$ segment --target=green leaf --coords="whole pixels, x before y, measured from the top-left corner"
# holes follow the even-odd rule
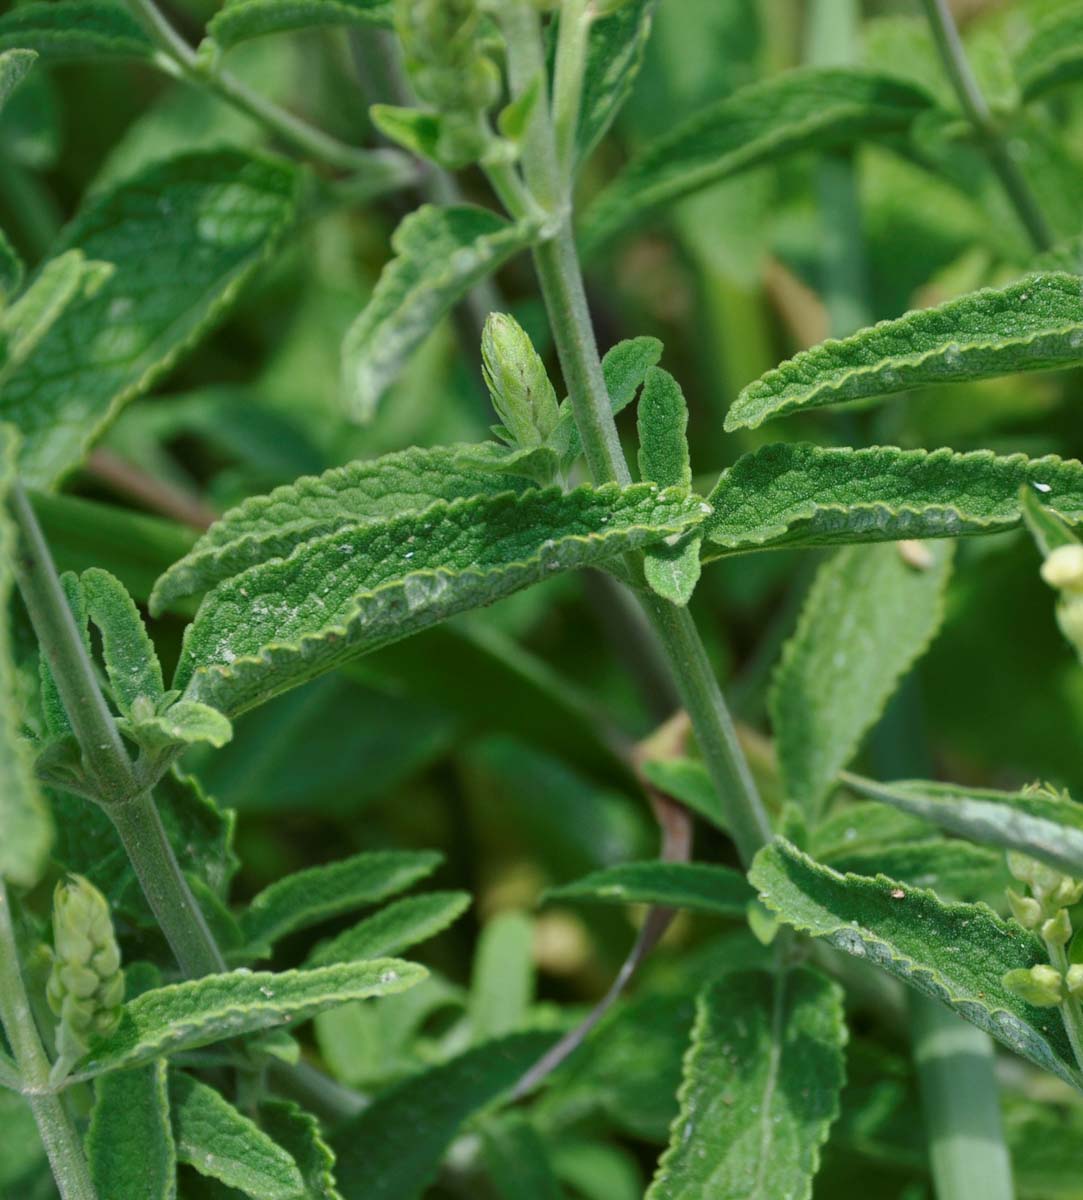
[[[1067,545],[1078,544],[1079,539],[1067,526],[1051,505],[1043,504],[1033,492],[1024,486],[1020,490],[1020,506],[1023,518],[1030,533],[1044,557],[1048,557],[1055,548]],[[1040,488],[1041,492],[1051,494],[1053,489],[1050,485],[1043,483]],[[1056,506],[1061,507],[1059,495]]]
[[[109,1038],[98,1039],[66,1083],[72,1083],[123,1068],[139,1065],[155,1058],[259,1030],[308,1019],[324,1009],[358,999],[394,995],[404,991],[428,975],[423,967],[395,959],[381,959],[308,970],[293,970],[279,973],[239,970],[151,990],[125,1004],[119,1027]]]
[[[652,212],[692,192],[784,156],[807,150],[844,147],[866,140],[905,133],[915,118],[931,106],[928,95],[902,80],[864,70],[831,68],[791,71],[744,88],[703,109],[643,150],[588,209],[585,239],[591,250]]]
[[[651,784],[724,832],[728,830],[718,797],[718,793],[704,764],[697,760],[684,758],[644,762],[641,766],[645,776]]]
[[[21,736],[22,720],[18,699],[22,691],[14,662],[10,618],[16,548],[16,532],[7,512],[7,497],[15,475],[15,462],[18,440],[10,426],[0,424],[0,830],[0,877],[20,885],[30,886],[37,882],[45,868],[52,840],[52,823],[35,779],[29,748]]]
[[[227,0],[226,4],[211,19],[207,27],[208,34],[223,51],[244,41],[269,34],[333,26],[369,27],[376,25],[387,26],[391,24],[391,4],[386,0]]]
[[[348,331],[342,346],[343,389],[347,409],[358,422],[371,420],[380,399],[415,350],[457,300],[517,252],[529,246],[539,231],[530,221],[510,224],[486,209],[468,206],[440,208],[426,204],[409,215],[399,226],[392,238],[393,258],[384,269],[372,297]]]
[[[754,894],[742,873],[727,867],[703,864],[653,861],[621,864],[594,872],[581,879],[548,890],[544,897],[546,901],[586,899],[619,904],[642,903],[689,910],[716,916],[744,918],[748,903],[754,899]]]
[[[696,1017],[679,1097],[682,1107],[672,1126],[669,1146],[661,1159],[646,1200],[697,1200],[709,1196],[755,1197],[760,1200],[809,1200],[824,1141],[839,1111],[839,1095],[844,1079],[843,1051],[847,1038],[840,987],[810,969],[800,968],[790,971],[740,973],[708,985],[697,998]]]
[[[121,722],[122,730],[130,735],[132,739],[151,750],[157,751],[168,747],[205,743],[219,749],[232,739],[232,723],[217,709],[194,701],[180,700],[169,705],[163,712]]]
[[[596,564],[620,553],[682,531],[703,517],[702,502],[642,485],[625,488],[609,485],[566,493],[548,490],[435,505],[422,514],[344,530],[309,543],[285,560],[264,563],[216,586],[189,627],[174,686],[187,688],[187,695],[234,715],[365,651],[410,635],[458,613],[499,599],[560,570]]]
[[[385,137],[413,153],[434,162],[438,160],[438,150],[441,134],[441,118],[439,114],[420,109],[382,104],[370,105],[369,114],[373,124]]]
[[[289,933],[359,907],[377,902],[409,887],[435,870],[441,861],[441,855],[433,851],[372,851],[297,872],[272,884],[253,899],[241,918],[242,930],[253,954],[269,954],[273,943]]]
[[[794,928],[825,939],[841,950],[874,963],[920,991],[944,1003],[1019,1054],[1077,1087],[1083,1086],[1059,1011],[1033,1007],[1007,991],[1000,980],[1009,970],[1025,969],[1048,960],[1042,942],[1013,922],[1006,922],[983,904],[942,903],[931,892],[905,887],[884,877],[843,876],[811,859],[780,839],[757,854],[749,877],[768,907]]]
[[[128,592],[116,577],[99,568],[90,568],[80,578],[89,617],[101,634],[104,661],[113,697],[122,713],[131,716],[133,704],[141,697],[156,705],[165,694],[162,673],[155,649],[147,633],[141,617]]]
[[[465,1121],[507,1092],[522,1074],[554,1044],[554,1035],[526,1032],[479,1046],[440,1066],[425,1070],[380,1093],[366,1109],[340,1126],[331,1141],[338,1159],[337,1176],[342,1195],[363,1197],[367,1200],[417,1200],[437,1171],[439,1163]]]
[[[46,729],[51,736],[72,735],[72,727],[50,667],[44,654],[39,647],[40,700]],[[85,596],[80,579],[73,572],[65,572],[59,576],[60,585],[73,616],[75,627],[81,638],[87,653],[92,653],[89,632],[89,617],[86,610]]]
[[[240,1112],[214,1089],[179,1071],[173,1071],[169,1079],[169,1099],[178,1159],[196,1169],[201,1175],[215,1179],[258,1200],[297,1200],[305,1188],[302,1176],[291,1155],[279,1146],[251,1120]]]
[[[1073,6],[1066,6],[1037,25],[1031,36],[1014,58],[1014,71],[1025,100],[1030,101],[1050,90],[1083,78],[1083,13]]]
[[[11,49],[0,53],[0,110],[2,110],[7,99],[27,75],[38,56],[32,49]]]
[[[548,1149],[535,1126],[520,1115],[512,1114],[487,1124],[483,1137],[483,1156],[491,1182],[501,1200],[563,1200],[563,1195],[554,1172]]]
[[[156,583],[149,603],[152,614],[160,614],[177,599],[206,590],[218,582],[268,559],[287,557],[298,545],[344,528],[423,511],[437,502],[523,490],[530,484],[528,478],[497,475],[469,461],[469,453],[481,447],[454,445],[429,449],[412,448],[329,470],[319,476],[305,476],[264,496],[251,497],[229,511],[203,534],[185,557],[171,566]]]
[[[7,305],[20,288],[24,274],[24,267],[21,259],[2,230],[0,230],[0,309]]]
[[[324,1139],[318,1120],[293,1103],[280,1100],[271,1100],[261,1103],[259,1111],[262,1126],[271,1137],[293,1157],[300,1170],[305,1185],[304,1200],[344,1200],[336,1189],[334,1176],[335,1156]]]
[[[1046,788],[1032,787],[1019,792],[1006,792],[925,781],[899,781],[887,785],[856,776],[846,775],[847,787],[973,841],[1023,852],[1073,876],[1083,877],[1083,807],[1067,796]]]
[[[746,454],[723,473],[708,499],[715,511],[703,526],[706,539],[732,552],[787,546],[821,546],[845,543],[961,536],[998,532],[1016,527],[1024,515],[1020,500],[1020,488],[1037,491],[1069,522],[1083,522],[1083,463],[1050,456],[1030,460],[1022,454],[1000,457],[987,450],[960,454],[949,449],[904,451],[894,447],[824,448],[804,443],[777,443]]]
[[[657,0],[627,0],[611,14],[594,20],[590,28],[582,84],[581,108],[577,133],[578,154],[581,160],[586,158],[608,130],[630,93],[641,68]]]
[[[943,619],[943,600],[954,548],[950,542],[931,544],[932,563],[926,570],[908,565],[895,545],[844,548],[820,569],[806,601],[797,628],[774,675],[769,700],[781,769],[788,797],[811,815],[816,814],[840,771],[855,754],[865,733],[875,722],[905,672],[927,648]]]
[[[1011,373],[1072,367],[1083,361],[1083,297],[1078,276],[1056,272],[1033,275],[1004,287],[983,289],[931,308],[913,311],[841,339],[828,341],[800,353],[743,389],[726,415],[725,430],[754,427],[789,412],[889,394],[921,386],[984,379]]]
[[[6,383],[0,402],[0,414],[20,427],[25,439],[19,467],[27,481],[41,488],[52,484],[78,463],[89,446],[128,401],[148,389],[221,316],[297,212],[300,176],[291,166],[233,151],[186,155],[153,166],[108,192],[94,196],[62,237],[55,255],[79,248],[87,259],[113,263],[114,273],[92,294],[73,299],[33,352]]]
[[[55,0],[55,2],[33,2],[21,5],[0,16],[0,50],[19,47],[35,51],[48,61],[60,61],[90,59],[151,59],[153,46],[144,30],[122,5],[96,0]]]
[[[989,898],[1000,894],[1010,881],[1003,854],[960,839],[935,838],[908,840],[901,844],[884,844],[859,850],[846,850],[823,861],[839,872],[866,875],[881,873],[906,884],[931,889],[943,898],[969,900]]]
[[[318,966],[400,954],[407,949],[440,933],[462,915],[471,904],[471,895],[466,892],[434,892],[395,901],[334,938],[320,944],[307,959],[307,966]]]
[[[95,1084],[95,1101],[86,1140],[86,1149],[94,1185],[98,1195],[113,1200],[174,1200],[176,1193],[176,1151],[171,1127],[166,1061],[160,1058],[146,1067],[102,1076]]]
[[[469,1013],[473,1041],[477,1043],[504,1036],[522,1028],[534,997],[536,975],[533,952],[534,926],[532,919],[522,912],[511,910],[494,916],[484,927],[476,950],[471,981]]]

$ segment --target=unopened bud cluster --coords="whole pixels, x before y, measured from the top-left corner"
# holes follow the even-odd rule
[[[57,1062],[53,1075],[64,1075],[86,1051],[92,1037],[110,1035],[119,1023],[124,992],[124,978],[107,899],[83,876],[73,875],[56,887],[53,905],[53,962],[47,986],[47,999],[52,1010],[59,1019],[57,1030]]]
[[[486,321],[482,339],[483,374],[495,409],[507,438],[515,447],[526,448],[542,445],[554,431],[559,415],[556,395],[544,365],[525,330],[509,315],[493,312]]]
[[[1074,543],[1056,547],[1047,556],[1041,568],[1041,574],[1046,583],[1058,590],[1057,621],[1065,637],[1083,656],[1083,545]]]
[[[1073,929],[1068,909],[1083,899],[1083,883],[1027,856],[1012,852],[1008,856],[1008,867],[1015,879],[1027,885],[1030,894],[1021,894],[1012,889],[1007,890],[1008,901],[1015,920],[1026,929],[1038,932],[1054,960],[1066,962],[1065,948],[1072,939]],[[1038,964],[1031,968],[1013,970],[1004,976],[1003,983],[1009,991],[1030,1003],[1042,1007],[1059,1005],[1070,997],[1078,998],[1083,994],[1083,964],[1065,965],[1064,969],[1052,964]]]

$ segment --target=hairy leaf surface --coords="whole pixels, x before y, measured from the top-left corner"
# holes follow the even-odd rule
[[[743,918],[754,893],[742,873],[727,867],[695,863],[672,863],[654,861],[621,864],[594,872],[581,879],[547,890],[545,900],[567,900],[584,899],[623,904],[643,903],[690,910],[717,916]]]
[[[294,1103],[276,1099],[261,1103],[259,1112],[262,1126],[278,1145],[288,1151],[299,1167],[304,1183],[304,1200],[344,1200],[336,1188],[334,1175],[335,1157],[323,1134],[318,1120]]]
[[[0,415],[18,426],[25,437],[19,465],[26,481],[42,487],[52,484],[78,463],[89,446],[126,402],[147,389],[217,320],[293,218],[298,202],[298,173],[286,165],[232,151],[185,155],[153,166],[110,191],[92,198],[62,237],[54,255],[79,248],[87,259],[113,264],[113,273],[99,288],[72,301],[20,368],[7,380],[0,401]]]
[[[930,892],[903,886],[885,877],[844,876],[812,860],[785,841],[778,840],[758,854],[749,877],[768,907],[794,928],[828,940],[839,949],[869,961],[950,1007],[1011,1049],[1077,1087],[1083,1086],[1058,1009],[1034,1007],[1006,990],[1001,981],[1006,972],[1047,962],[1046,951],[1039,939],[1013,922],[1006,922],[983,904],[943,903]]]
[[[595,20],[590,29],[582,86],[581,106],[577,138],[580,159],[585,158],[603,137],[631,92],[642,63],[657,0],[629,0],[608,16]]]
[[[1083,522],[1083,463],[1049,456],[1032,460],[1021,454],[999,457],[989,451],[903,450],[893,447],[825,448],[803,443],[778,443],[747,453],[723,473],[708,499],[715,511],[703,526],[706,539],[733,552],[780,546],[820,546],[844,543],[960,536],[996,532],[1016,527],[1021,520],[1020,487],[1034,488],[1067,522]]]
[[[932,103],[926,94],[900,79],[856,69],[824,68],[789,72],[741,89],[694,115],[640,153],[587,211],[587,244],[597,246],[650,212],[688,194],[776,158],[802,151],[851,145],[859,141],[902,133]]]
[[[1025,99],[1031,100],[1054,88],[1083,78],[1083,11],[1067,6],[1038,24],[1029,40],[1018,53],[1013,64],[1016,76]]]
[[[510,224],[486,209],[467,206],[442,208],[426,205],[414,211],[402,222],[391,239],[394,256],[384,270],[370,300],[347,333],[343,343],[343,387],[347,409],[358,421],[370,420],[381,397],[411,355],[447,311],[468,290],[533,240],[538,230],[530,223]]]
[[[207,27],[208,34],[223,51],[246,40],[269,34],[332,26],[356,26],[389,25],[391,21],[391,4],[386,0],[227,0],[226,4],[212,17]]]
[[[146,32],[122,5],[101,0],[55,0],[55,2],[33,2],[16,7],[0,16],[0,50],[19,47],[35,51],[47,60],[148,59],[153,55],[153,46]]]
[[[467,609],[492,602],[563,569],[596,564],[616,554],[679,533],[706,515],[704,502],[642,485],[624,488],[609,485],[561,494],[552,490],[440,504],[418,515],[338,532],[302,546],[286,560],[264,563],[218,585],[206,598],[187,634],[175,686],[187,688],[188,695],[231,713],[239,712],[361,653],[409,635]]]
[[[0,52],[0,110],[2,110],[6,101],[30,71],[37,57],[36,51],[24,49],[11,49]],[[7,291],[6,287],[0,286],[0,293]],[[8,244],[4,238],[4,248],[10,249]]]
[[[646,1200],[698,1200],[710,1196],[771,1200],[809,1200],[823,1142],[839,1110],[839,1094],[844,1078],[843,1051],[847,1038],[840,987],[812,970],[800,968],[775,974],[757,971],[731,975],[704,988],[697,1001],[696,1017],[679,1096],[682,1105]]]
[[[104,660],[114,700],[124,714],[131,714],[133,702],[142,697],[156,704],[164,694],[163,677],[157,654],[135,605],[123,584],[108,572],[99,568],[90,568],[80,579],[90,619],[101,633]]]
[[[440,933],[462,915],[470,905],[472,898],[468,892],[434,892],[395,901],[341,934],[319,945],[309,957],[307,965],[316,966],[401,954],[407,949]]]
[[[1078,276],[1057,272],[1034,275],[1004,287],[983,289],[931,308],[912,311],[897,319],[885,321],[840,340],[829,340],[802,352],[743,389],[727,413],[725,429],[754,428],[766,421],[793,411],[893,393],[921,386],[984,379],[1013,373],[1071,367],[1083,361],[1083,297]]]
[[[176,1150],[171,1126],[166,1061],[159,1059],[143,1068],[104,1075],[95,1083],[95,1101],[86,1140],[87,1156],[95,1188],[99,1196],[117,1200],[173,1200],[176,1195]]]
[[[770,709],[787,796],[811,814],[817,813],[838,772],[848,763],[893,692],[901,676],[927,648],[943,618],[943,598],[953,555],[951,543],[932,543],[932,564],[926,569],[909,566],[894,545],[843,548],[821,568],[805,603],[797,629],[785,648],[770,691]]]

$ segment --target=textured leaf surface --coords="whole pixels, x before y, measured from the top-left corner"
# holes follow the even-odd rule
[[[867,875],[883,874],[907,884],[933,890],[942,898],[968,900],[985,899],[998,896],[1010,882],[1003,854],[963,840],[934,837],[841,852],[827,860],[827,865],[840,872]]]
[[[1005,922],[983,904],[942,903],[930,892],[904,887],[885,877],[844,876],[812,860],[784,841],[777,841],[758,854],[749,877],[768,907],[794,928],[828,940],[839,949],[869,961],[947,1005],[1016,1052],[1078,1087],[1082,1085],[1058,1009],[1033,1007],[1007,991],[1000,981],[1006,972],[1048,961],[1041,941],[1014,923]]]
[[[148,35],[123,6],[101,0],[56,0],[56,2],[35,2],[19,6],[0,16],[0,51],[16,46],[34,50],[46,60],[115,59],[149,59],[154,51]]]
[[[130,714],[134,702],[141,696],[156,704],[164,692],[162,673],[155,649],[146,631],[141,616],[123,584],[108,572],[99,568],[93,568],[83,573],[80,579],[90,619],[101,632],[103,655],[113,696],[123,714]]]
[[[780,764],[788,796],[811,814],[817,811],[839,772],[855,754],[865,733],[875,722],[904,672],[923,653],[938,629],[943,615],[943,598],[954,550],[950,543],[932,543],[933,565],[926,570],[908,566],[894,545],[843,548],[820,569],[804,606],[796,632],[787,644],[771,685],[770,705]]]
[[[1044,501],[1071,523],[1083,521],[1083,463],[1050,456],[1031,460],[1022,455],[999,457],[986,450],[962,454],[946,449],[932,451],[877,447],[856,450],[789,443],[769,445],[742,457],[723,473],[708,499],[715,512],[703,525],[706,539],[731,551],[787,546],[819,546],[845,543],[960,536],[996,532],[1016,527],[1023,517],[1019,494],[1021,486],[1039,490]]]
[[[372,527],[351,528],[306,544],[284,561],[268,562],[220,584],[208,595],[187,634],[175,686],[187,688],[189,696],[234,713],[300,683],[357,654],[405,637],[459,612],[490,603],[562,569],[596,564],[615,554],[678,533],[705,516],[703,502],[640,485],[623,489],[610,485],[595,490],[587,486],[565,495],[552,490],[456,502]]]
[[[242,928],[250,947],[269,949],[274,942],[288,933],[361,906],[374,903],[409,887],[435,870],[442,858],[439,853],[431,851],[373,851],[297,872],[271,885],[254,898],[242,916]]]
[[[577,139],[580,157],[586,157],[606,133],[631,91],[641,66],[658,0],[629,0],[609,16],[594,21],[590,30],[582,87],[581,107]]]
[[[25,440],[19,464],[26,480],[46,487],[72,468],[124,403],[148,388],[220,316],[293,217],[298,202],[298,175],[291,167],[229,151],[184,156],[151,167],[107,193],[92,198],[63,236],[56,253],[78,247],[88,259],[110,263],[116,268],[100,288],[71,302],[28,359],[4,385],[0,415],[20,427]]]
[[[421,966],[394,959],[277,973],[240,970],[148,991],[126,1003],[118,1030],[108,1038],[97,1040],[69,1082],[141,1063],[166,1054],[197,1047],[234,1036],[305,1019],[326,1008],[358,999],[398,994],[423,979],[427,973]]]
[[[172,1072],[169,1081],[169,1099],[178,1159],[194,1167],[201,1175],[215,1179],[258,1200],[298,1200],[305,1188],[301,1173],[290,1154],[279,1146],[251,1120],[240,1112],[217,1091],[182,1072]]]
[[[287,1101],[271,1100],[260,1105],[260,1117],[262,1126],[278,1145],[287,1150],[299,1167],[304,1183],[304,1200],[344,1200],[336,1189],[334,1175],[335,1156],[324,1139],[318,1120],[297,1105]]]
[[[908,83],[871,72],[834,68],[792,71],[742,89],[703,109],[645,149],[602,194],[587,213],[587,241],[593,247],[652,211],[683,196],[771,160],[800,151],[845,146],[860,140],[901,133],[931,104],[928,96]]]
[[[468,892],[433,892],[414,897],[407,897],[390,904],[350,929],[318,946],[309,958],[308,965],[317,966],[400,954],[407,949],[440,933],[462,915],[472,902]]]
[[[772,975],[761,971],[731,975],[706,987],[697,1000],[696,1017],[679,1097],[682,1105],[646,1200],[703,1200],[707,1197],[741,1197],[750,1200],[809,1200],[822,1145],[839,1110],[839,1094],[844,1078],[843,1051],[847,1038],[840,987],[807,968]]]
[[[584,878],[546,891],[546,900],[588,899],[612,903],[644,903],[691,910],[717,916],[743,918],[754,893],[741,873],[730,868],[698,863],[669,863],[655,861],[622,864],[594,872]]]
[[[230,721],[216,709],[193,701],[180,700],[173,703],[161,714],[126,723],[127,730],[136,741],[154,750],[173,745],[186,745],[204,742],[219,749],[232,739],[232,727]]]
[[[17,698],[21,691],[14,666],[10,624],[11,596],[14,586],[13,563],[16,550],[16,533],[7,511],[6,500],[14,478],[17,436],[10,426],[0,424],[0,831],[0,876],[18,884],[29,886],[36,882],[44,870],[52,839],[51,821],[34,776],[29,748],[21,737],[22,719]]]
[[[159,613],[179,598],[208,589],[220,580],[274,557],[285,557],[300,544],[343,528],[423,511],[438,501],[525,490],[530,481],[510,475],[498,475],[464,461],[472,447],[450,446],[427,449],[414,448],[332,469],[319,476],[303,477],[264,496],[252,497],[220,518],[194,545],[190,553],[169,568],[155,586],[150,603],[152,613]]]
[[[537,232],[531,223],[510,224],[488,210],[467,206],[440,208],[425,205],[405,218],[392,237],[393,259],[386,265],[371,299],[347,333],[343,343],[343,383],[346,406],[357,420],[370,420],[381,396],[438,321],[462,295],[516,252],[528,246]]]
[[[442,1065],[422,1072],[381,1093],[369,1107],[340,1127],[331,1141],[338,1160],[337,1177],[342,1194],[373,1200],[417,1200],[433,1177],[442,1158],[465,1121],[509,1090],[523,1072],[553,1044],[554,1035],[530,1033],[513,1035],[475,1048]]]
[[[173,1200],[176,1194],[176,1151],[171,1126],[165,1059],[159,1059],[146,1067],[102,1076],[95,1085],[95,1101],[86,1140],[87,1155],[95,1188],[99,1196],[115,1200]]]
[[[1060,11],[1051,15],[1037,26],[1028,42],[1022,47],[1014,61],[1015,74],[1025,98],[1030,100],[1054,88],[1083,78],[1083,10],[1066,6]]]
[[[386,0],[231,0],[212,17],[207,27],[208,33],[221,49],[227,49],[241,42],[267,34],[341,25],[365,26],[390,24],[391,4]]]
[[[1019,372],[1071,367],[1083,361],[1083,301],[1078,276],[1060,272],[1035,275],[1001,288],[987,288],[928,309],[912,311],[899,318],[882,322],[844,339],[827,341],[799,354],[744,388],[726,416],[725,429],[752,428],[788,412],[893,393],[921,386],[983,379]]]
[[[953,833],[981,843],[1016,850],[1043,861],[1073,876],[1083,877],[1083,806],[1066,796],[1035,788],[1013,793],[924,781],[903,781],[887,784],[847,775],[846,785],[876,800],[933,823]]]
[[[0,111],[8,98],[30,71],[37,56],[34,51],[23,49],[11,49],[0,53]],[[4,292],[7,288],[0,288]]]

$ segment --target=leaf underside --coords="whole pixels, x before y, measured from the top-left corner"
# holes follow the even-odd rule
[[[592,900],[620,904],[643,903],[690,910],[717,916],[743,918],[754,893],[741,873],[730,868],[699,863],[670,863],[652,861],[621,864],[594,872],[574,882],[549,889],[544,896],[546,900]]]
[[[207,33],[221,49],[225,50],[245,41],[270,34],[343,25],[356,27],[387,26],[391,24],[391,4],[386,0],[229,0],[208,22]]]

